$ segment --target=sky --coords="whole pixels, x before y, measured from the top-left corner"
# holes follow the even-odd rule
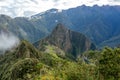
[[[84,4],[88,6],[92,6],[96,4],[100,6],[105,5],[120,5],[120,0],[0,0],[0,14],[5,14],[12,17],[18,17],[22,16],[20,17],[24,16],[28,17],[35,14],[46,11],[47,10],[52,8],[56,8],[61,10],[63,9],[67,9],[83,5]]]

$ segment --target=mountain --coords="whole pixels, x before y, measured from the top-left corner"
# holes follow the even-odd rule
[[[95,45],[84,35],[80,33],[73,31],[70,30],[65,27],[61,23],[57,24],[57,25],[50,35],[44,39],[41,40],[35,43],[35,44],[40,50],[44,48],[42,47],[44,44],[57,46],[58,47],[64,51],[69,54],[71,53],[74,57],[77,57],[82,53],[91,49],[95,50],[93,49],[95,49]]]
[[[56,25],[59,23],[61,23],[65,25],[68,28],[74,31],[82,33],[87,36],[90,40],[96,44],[98,48],[100,48],[106,46],[114,47],[119,44],[120,44],[120,22],[119,24],[120,16],[120,6],[108,6],[110,5],[99,6],[95,5],[91,7],[89,6],[81,5],[83,6],[78,6],[78,7],[65,10],[51,9],[41,13],[31,16],[30,18],[22,17],[11,18],[11,17],[5,15],[1,15],[0,18],[0,31],[1,29],[7,32],[11,32],[17,36],[21,39],[26,39],[30,41],[31,42],[35,42],[45,37],[51,33]]]
[[[31,21],[28,21],[30,20],[24,17],[20,17],[12,18],[8,16],[4,15],[0,15],[0,31],[4,31],[5,32],[14,34],[14,35],[19,37],[21,39],[26,39],[30,41],[30,42],[34,42],[40,39],[40,38],[45,36],[46,34],[46,33],[39,29],[34,26]]]
[[[0,57],[0,80],[16,80],[22,78],[20,79],[25,80],[23,76],[29,72],[32,72],[30,73],[34,72],[35,69],[32,68],[38,63],[38,58],[42,57],[41,56],[41,53],[36,49],[33,47],[33,45],[26,41],[21,41],[21,42],[17,47],[12,49],[8,51]],[[27,70],[28,69],[30,70]],[[31,70],[32,69],[34,70]]]
[[[98,47],[108,46],[113,47],[120,43],[120,37],[119,39],[120,33],[120,22],[119,24],[120,16],[120,6],[111,6],[107,5],[103,6],[99,6],[95,5],[91,7],[83,5],[75,8],[72,8],[67,10],[63,10],[61,11],[57,9],[51,9],[45,12],[31,16],[31,21],[35,22],[33,23],[39,22],[39,26],[43,26],[48,30],[46,31],[50,32],[55,28],[53,27],[59,23],[63,23],[66,26],[72,30],[83,33],[84,34],[90,38]],[[111,43],[112,40],[112,45]]]

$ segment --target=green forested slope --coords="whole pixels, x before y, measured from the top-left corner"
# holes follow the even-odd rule
[[[108,48],[106,48],[101,51],[91,51],[83,53],[83,55],[75,60],[73,60],[64,55],[64,52],[60,49],[59,48],[59,52],[57,47],[48,45],[48,46],[45,47],[44,51],[40,51],[38,50],[28,42],[26,41],[22,41],[17,48],[14,49],[6,52],[5,54],[1,55],[0,60],[0,80],[119,80],[120,78],[120,66],[119,62],[120,56],[120,49],[118,48],[114,49]]]

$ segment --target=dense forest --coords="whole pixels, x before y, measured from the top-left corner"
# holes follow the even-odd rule
[[[74,60],[69,57],[67,57],[65,56],[63,51],[61,50],[58,51],[58,48],[54,46],[45,45],[45,49],[44,51],[40,51],[33,46],[33,45],[26,41],[21,41],[21,42],[18,47],[12,50],[13,51],[8,51],[3,55],[0,56],[0,80],[119,80],[120,78],[120,48],[114,48],[114,49],[106,47],[102,50],[96,51],[98,50],[92,51],[88,51],[84,52],[81,56],[75,59]],[[63,54],[58,54],[58,53],[62,53]]]

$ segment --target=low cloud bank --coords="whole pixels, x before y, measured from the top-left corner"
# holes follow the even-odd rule
[[[0,50],[1,52],[5,52],[7,50],[13,49],[12,48],[17,46],[19,43],[19,39],[17,37],[10,33],[9,34],[2,32],[0,34]]]

